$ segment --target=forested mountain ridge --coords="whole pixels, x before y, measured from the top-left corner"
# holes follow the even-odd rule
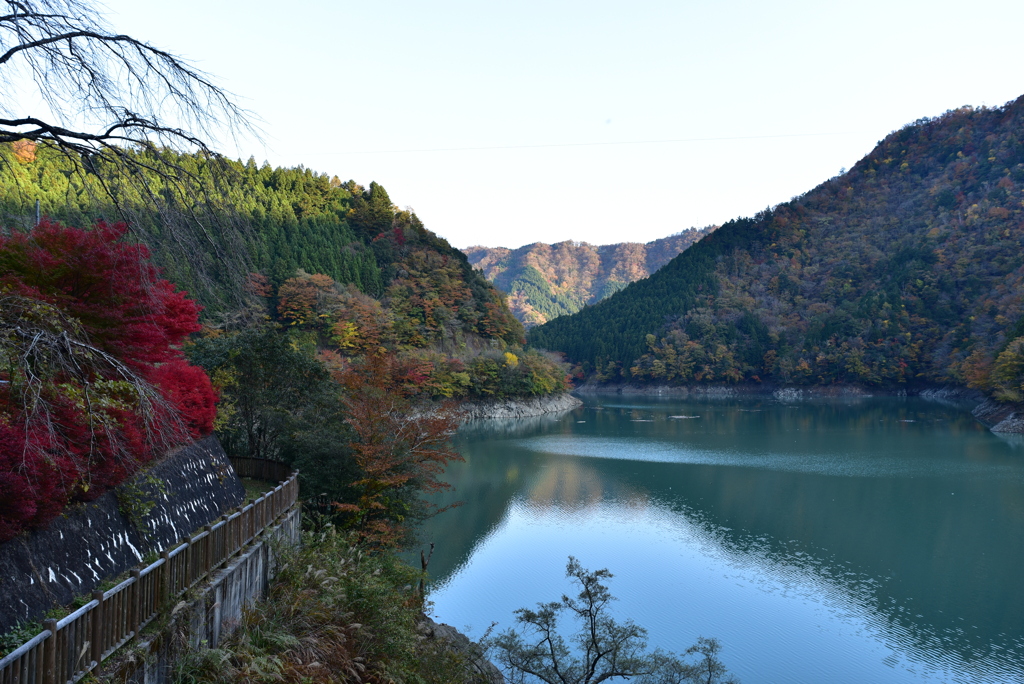
[[[960,108],[931,119],[921,119],[886,137],[848,172],[828,180],[802,196],[751,217],[730,221],[647,279],[635,283],[601,303],[531,330],[528,339],[536,346],[563,352],[594,380],[670,383],[764,381],[789,384],[849,383],[894,387],[925,383],[953,383],[986,389],[1003,398],[1020,400],[1024,375],[1024,106],[1023,98],[999,108]]]
[[[267,317],[285,326],[295,338],[329,354],[335,364],[385,351],[396,355],[409,371],[410,386],[435,397],[530,395],[564,389],[564,373],[542,356],[522,351],[523,329],[507,308],[503,295],[469,264],[464,255],[425,227],[413,212],[396,208],[382,185],[363,186],[303,168],[280,168],[163,151],[182,172],[185,185],[154,171],[143,183],[128,184],[94,163],[83,172],[65,156],[46,146],[0,145],[0,227],[31,228],[38,199],[41,215],[72,225],[87,226],[100,219],[128,218],[133,238],[145,243],[165,276],[203,303],[206,323],[231,327],[241,314],[248,321]],[[140,185],[163,201],[154,204],[141,194]]]
[[[646,243],[628,242],[596,246],[585,242],[566,241],[552,244],[536,243],[515,249],[474,246],[464,250],[472,266],[481,270],[488,280],[508,294],[508,303],[514,315],[528,328],[542,324],[558,316],[574,313],[582,308],[607,298],[630,283],[647,277],[690,246],[712,231],[715,227],[687,230]]]

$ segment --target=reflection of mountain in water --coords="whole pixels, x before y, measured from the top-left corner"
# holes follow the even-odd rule
[[[1024,489],[1019,447],[993,436],[957,410],[910,401],[876,401],[789,406],[762,400],[729,403],[639,402],[587,407],[561,419],[500,426],[460,435],[459,445],[468,460],[448,473],[465,505],[431,522],[428,531],[441,541],[432,574],[443,580],[473,553],[473,547],[502,521],[512,500],[542,512],[559,509],[581,520],[580,513],[624,504],[641,509],[660,509],[698,532],[706,545],[738,567],[753,568],[780,581],[820,588],[833,603],[855,605],[900,647],[926,660],[931,651],[953,654],[964,663],[1024,663],[1024,591],[1018,590],[1024,557]],[[732,460],[675,462],[670,458],[649,460],[654,448],[671,449],[728,456]],[[586,452],[602,440],[622,452],[615,458],[586,458],[570,454]],[[835,460],[836,466],[797,470],[786,466],[787,459]],[[672,415],[699,415],[699,419],[673,420]],[[546,444],[570,445],[553,454]]]
[[[848,612],[864,614],[896,651],[905,652],[911,660],[939,665],[937,661],[952,658],[966,668],[983,672],[1017,670],[1024,661],[1021,592],[1004,590],[1013,586],[1020,568],[986,561],[987,539],[969,539],[971,523],[960,519],[962,511],[953,511],[925,527],[913,505],[896,505],[908,515],[902,532],[883,525],[879,530],[878,518],[886,514],[884,503],[859,488],[848,496],[861,502],[869,514],[849,521],[833,515],[817,516],[822,500],[836,498],[837,492],[822,481],[798,487],[775,482],[777,493],[768,500],[747,483],[725,482],[704,471],[698,478],[709,477],[708,485],[697,489],[703,500],[697,509],[681,503],[679,493],[661,488],[651,495],[655,505],[667,509],[697,533],[708,551],[726,559],[731,565],[752,570],[814,600],[821,599]],[[786,525],[774,525],[763,514],[766,506],[792,520]],[[833,543],[837,531],[850,536],[845,544]]]
[[[626,503],[634,508],[644,508],[649,504],[647,494],[623,481],[604,477],[600,470],[579,459],[553,459],[537,472],[525,496],[528,504],[539,510],[557,508],[568,513],[574,513],[597,506],[606,501],[614,501]]]

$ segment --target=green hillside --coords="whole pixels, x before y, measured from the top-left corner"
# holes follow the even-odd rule
[[[670,383],[765,381],[790,384],[852,383],[892,388],[925,383],[954,383],[1019,394],[1023,359],[1020,338],[1024,329],[1024,97],[1001,108],[963,108],[917,121],[891,134],[846,174],[829,179],[804,195],[749,218],[730,221],[651,276],[596,305],[531,330],[531,344],[565,353],[595,380]]]
[[[382,186],[372,182],[368,188],[303,168],[276,168],[207,157],[162,152],[180,172],[175,178],[156,171],[128,180],[88,159],[79,165],[48,146],[0,145],[0,228],[27,229],[35,223],[36,201],[42,216],[85,228],[100,220],[128,220],[132,237],[146,244],[165,276],[203,304],[206,324],[226,331],[267,319],[280,324],[299,343],[319,350],[327,361],[343,368],[349,360],[387,353],[396,355],[416,379],[406,390],[437,397],[481,397],[535,395],[564,390],[564,372],[543,355],[522,351],[523,327],[510,312],[503,297],[461,253],[426,228],[414,213],[397,209]],[[136,154],[145,163],[148,152]]]

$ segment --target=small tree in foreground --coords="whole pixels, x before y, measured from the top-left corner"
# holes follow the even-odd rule
[[[620,623],[607,614],[607,607],[614,598],[602,581],[614,576],[606,569],[591,572],[582,567],[576,558],[570,556],[565,575],[581,588],[576,598],[563,595],[559,601],[538,604],[537,610],[522,608],[516,611],[516,621],[525,628],[523,634],[511,628],[500,634],[483,640],[490,657],[502,667],[508,680],[514,684],[541,682],[548,684],[596,684],[609,680],[634,678],[644,684],[738,684],[717,657],[721,645],[714,639],[699,638],[697,644],[687,649],[683,659],[660,649],[647,650],[647,631],[630,620]],[[567,610],[579,625],[578,631],[567,640],[558,633],[558,618]],[[697,656],[697,662],[687,662],[686,656]]]

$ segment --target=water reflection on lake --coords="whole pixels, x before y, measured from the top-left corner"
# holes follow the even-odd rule
[[[456,442],[467,460],[446,473],[463,505],[427,523],[422,536],[438,544],[432,563],[434,613],[441,619],[478,635],[493,621],[509,626],[514,608],[554,599],[567,589],[563,571],[567,555],[576,555],[587,568],[611,568],[618,612],[649,628],[652,643],[680,651],[701,635],[718,637],[724,645],[723,660],[745,682],[1024,682],[1024,597],[1020,577],[1024,554],[1024,443],[990,434],[961,410],[915,400],[873,399],[845,402],[785,404],[769,400],[703,402],[638,400],[605,397],[563,416],[510,422],[489,421],[461,431]]]

